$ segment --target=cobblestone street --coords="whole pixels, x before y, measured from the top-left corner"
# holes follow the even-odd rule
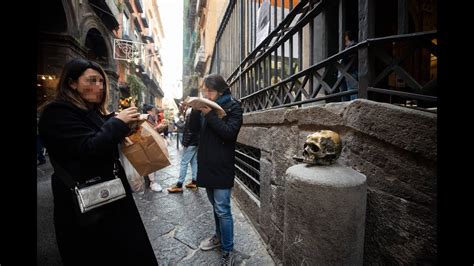
[[[199,250],[200,243],[214,233],[214,221],[211,204],[209,202],[204,188],[194,189],[185,189],[183,193],[169,194],[165,189],[177,181],[182,148],[177,151],[175,140],[167,146],[170,153],[171,165],[157,172],[155,180],[163,187],[163,192],[156,192],[148,190],[141,194],[134,193],[135,201],[140,212],[158,261],[159,265],[219,265],[220,253],[219,249],[208,251]],[[38,265],[60,265],[56,246],[52,221],[52,200],[50,182],[51,167],[49,163],[38,167],[38,213],[37,217],[38,231]],[[232,198],[232,206],[234,222],[234,247],[238,252],[237,265],[274,265],[273,259],[269,255],[262,240],[246,216],[241,212],[237,203]],[[191,175],[189,167],[186,182],[190,181]]]

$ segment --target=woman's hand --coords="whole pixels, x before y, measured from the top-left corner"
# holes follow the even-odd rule
[[[204,106],[198,109],[200,111],[205,115],[206,115],[213,109],[208,106]]]
[[[132,122],[137,121],[139,120],[140,114],[137,107],[130,107],[123,110],[119,113],[117,114],[116,118],[117,118],[123,121],[124,123],[129,124]]]

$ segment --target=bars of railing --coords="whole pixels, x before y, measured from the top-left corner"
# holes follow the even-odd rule
[[[438,52],[436,41],[437,35],[436,31],[407,34],[362,40],[359,44],[328,57],[315,56],[315,20],[332,3],[328,1],[301,0],[294,7],[292,1],[285,7],[285,1],[275,0],[270,8],[270,31],[260,44],[256,45],[256,18],[259,11],[260,1],[248,0],[232,0],[229,4],[217,34],[216,45],[211,63],[213,72],[218,72],[226,77],[234,96],[242,101],[245,112],[320,102],[327,102],[349,100],[350,95],[385,102],[406,105],[410,102],[422,107],[436,107],[437,100],[436,93],[436,67],[428,69],[432,59],[436,63]],[[368,50],[369,56],[359,59],[362,49]],[[359,79],[363,74],[366,82],[359,84]],[[350,82],[352,90],[347,91],[347,86]],[[420,67],[425,69],[415,69],[414,65]],[[371,76],[365,75],[370,71]]]
[[[260,150],[243,144],[237,143],[236,146],[236,152],[235,156],[236,160],[235,169],[236,169],[235,174],[238,179],[244,184],[255,197],[260,198],[260,157],[261,155]]]

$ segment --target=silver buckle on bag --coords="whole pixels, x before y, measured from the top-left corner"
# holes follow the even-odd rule
[[[106,198],[109,196],[109,191],[107,189],[103,189],[105,190],[100,191],[100,197],[105,199]]]

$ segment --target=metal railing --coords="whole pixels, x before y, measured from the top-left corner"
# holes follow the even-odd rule
[[[260,157],[261,155],[260,150],[252,147],[237,143],[235,152],[236,152],[235,176],[246,186],[255,197],[260,198]]]
[[[315,51],[315,18],[321,14],[331,1],[300,0],[294,7],[291,0],[285,5],[284,1],[271,0],[270,31],[267,37],[256,46],[256,15],[261,3],[251,0],[231,0],[225,14],[217,34],[216,43],[211,63],[211,71],[218,72],[227,78],[234,97],[241,100],[245,112],[292,106],[300,106],[316,102],[328,102],[348,100],[349,95],[379,101],[405,105],[409,102],[428,108],[437,106],[436,82],[437,68],[429,69],[432,64],[436,65],[438,52],[436,31],[415,33],[367,39],[341,52],[316,60]],[[347,91],[345,87],[347,79],[352,82],[357,90]],[[340,60],[349,57],[353,58],[344,66]],[[352,76],[349,69],[358,69],[358,75]],[[362,76],[365,82],[358,84]]]

